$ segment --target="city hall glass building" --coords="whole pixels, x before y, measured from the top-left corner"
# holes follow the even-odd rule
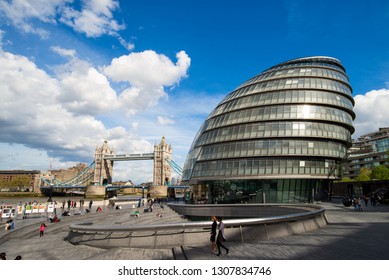
[[[354,118],[352,90],[345,69],[339,60],[329,57],[316,56],[291,60],[277,65],[248,80],[226,96],[210,114],[201,127],[192,144],[184,166],[183,181],[192,186],[192,198],[194,203],[206,202],[211,203],[288,203],[311,202],[317,194],[329,189],[330,181],[341,177],[341,163],[351,145],[351,136],[354,131],[352,122]]]

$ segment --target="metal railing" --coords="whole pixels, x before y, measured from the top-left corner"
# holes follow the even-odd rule
[[[212,221],[199,221],[174,223],[142,225],[138,224],[134,225],[93,225],[93,221],[87,221],[80,223],[69,225],[70,230],[81,232],[91,232],[95,233],[102,232],[134,232],[136,231],[153,232],[173,230],[178,231],[184,231],[187,229],[193,229],[210,228],[212,224]],[[226,228],[233,227],[240,227],[260,225],[279,223],[291,222],[300,220],[313,218],[319,216],[325,215],[325,209],[319,206],[311,205],[308,208],[312,208],[312,211],[308,211],[302,212],[263,218],[249,218],[227,219],[223,220]],[[308,206],[304,206],[305,210]]]

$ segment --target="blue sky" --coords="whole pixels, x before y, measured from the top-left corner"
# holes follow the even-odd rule
[[[105,141],[118,153],[152,152],[154,143],[158,143],[163,135],[173,147],[173,159],[182,167],[194,136],[209,113],[229,92],[250,78],[281,62],[299,57],[319,55],[335,57],[345,65],[354,93],[356,118],[354,138],[389,125],[389,17],[389,1],[280,1],[229,0],[221,1],[192,0],[188,1],[169,0],[165,1],[65,0],[0,0],[0,170],[33,169],[44,170],[66,168],[81,162],[92,163],[95,148]],[[114,180],[132,180],[137,183],[152,180],[152,162],[115,162]]]

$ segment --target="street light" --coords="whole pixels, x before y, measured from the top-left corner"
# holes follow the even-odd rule
[[[143,185],[142,187],[142,200],[144,197],[144,191],[145,187]]]
[[[53,184],[50,184],[49,195],[49,197],[48,202],[52,202],[53,201],[52,198]]]

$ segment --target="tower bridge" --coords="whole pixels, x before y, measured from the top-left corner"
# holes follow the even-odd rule
[[[60,183],[56,178],[41,178],[41,191],[50,191],[53,189],[69,189],[73,188],[78,189],[85,189],[91,182],[95,186],[104,186],[106,188],[112,184],[114,161],[128,161],[153,160],[154,164],[153,171],[153,186],[157,186],[170,185],[171,172],[172,168],[177,174],[182,175],[182,168],[175,163],[172,158],[172,146],[166,143],[165,137],[162,137],[160,143],[154,145],[154,152],[150,153],[124,154],[115,154],[113,148],[109,147],[108,141],[104,141],[102,146],[96,148],[94,161],[85,169],[73,178]]]

